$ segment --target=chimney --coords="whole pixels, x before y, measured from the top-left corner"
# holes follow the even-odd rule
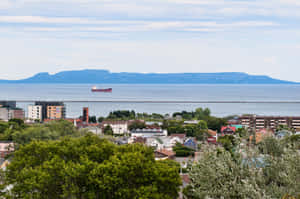
[[[82,117],[83,122],[88,123],[89,123],[89,108],[88,107],[84,107],[83,110],[83,119]]]

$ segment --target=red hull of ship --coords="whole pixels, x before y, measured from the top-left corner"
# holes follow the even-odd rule
[[[106,89],[92,89],[92,92],[112,92],[112,88],[108,88]]]

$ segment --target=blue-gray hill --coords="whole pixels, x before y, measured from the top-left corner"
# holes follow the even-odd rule
[[[271,78],[271,77],[259,75],[250,75],[246,73],[239,73],[235,72],[229,73],[124,73],[126,72],[118,73],[112,73],[106,70],[83,70],[79,71],[65,71],[52,75],[48,73],[39,73],[30,78],[19,80],[0,80],[0,83],[31,83],[35,84],[45,83],[50,84],[54,83],[67,84],[133,84],[296,84],[295,82],[285,81]]]

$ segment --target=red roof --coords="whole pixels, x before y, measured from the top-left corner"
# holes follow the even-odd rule
[[[171,138],[175,137],[179,137],[181,139],[185,139],[186,135],[187,134],[171,134]]]
[[[236,127],[228,126],[222,126],[221,131],[222,132],[227,129],[229,128],[230,129],[235,132],[236,131]]]
[[[212,130],[208,129],[207,133],[212,136],[216,136],[217,134],[217,132]]]
[[[104,121],[101,123],[102,125],[107,124],[111,125],[118,124],[127,124],[130,122],[128,121],[123,121],[119,120],[121,121]]]
[[[140,143],[145,144],[147,140],[146,138],[141,137],[137,137],[134,139],[134,143]]]
[[[172,151],[167,150],[163,149],[155,151],[162,154],[163,154],[169,157],[174,156],[175,156],[175,153]]]

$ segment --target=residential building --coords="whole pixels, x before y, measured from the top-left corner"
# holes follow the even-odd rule
[[[197,120],[193,120],[189,121],[184,121],[184,124],[198,124],[200,122]]]
[[[217,131],[215,131],[208,129],[207,134],[208,132],[209,137],[208,135],[207,140],[208,143],[213,143],[214,145],[217,141],[218,137]]]
[[[42,106],[40,105],[29,105],[28,108],[28,119],[30,120],[34,120],[32,121],[37,120],[42,121]]]
[[[154,152],[155,156],[155,160],[161,160],[172,159],[172,161],[175,157],[175,153],[173,151],[165,150],[158,150]]]
[[[65,118],[64,111],[64,106],[47,106],[47,118],[50,119],[63,119]]]
[[[11,119],[15,118],[20,119],[24,119],[24,110],[23,110],[19,108],[0,107],[0,120],[9,121]]]
[[[197,150],[198,146],[197,145],[197,140],[196,139],[191,137],[192,138],[188,138],[185,140],[183,145],[187,147],[192,149]]]
[[[102,134],[102,130],[100,126],[98,125],[100,124],[89,124],[83,125],[79,124],[76,126],[80,129],[84,129],[88,131],[97,135],[98,135]]]
[[[137,129],[130,131],[131,137],[150,137],[163,136],[167,136],[168,134],[167,130],[159,129],[154,129],[150,128],[152,129]]]
[[[51,101],[38,101],[34,103],[37,105],[42,106],[42,119],[43,121],[46,119],[64,119],[66,116],[66,111],[65,106],[63,102]],[[51,114],[50,112],[48,115],[48,110],[49,112],[51,110]],[[51,107],[51,108],[50,110],[50,108],[47,107]]]
[[[250,115],[246,116],[241,116],[239,119],[241,124],[245,127],[252,128],[250,129],[257,130],[267,128],[275,130],[281,125],[286,126],[290,128],[296,129],[300,128],[300,117],[293,117],[273,116],[261,116],[253,115]]]
[[[157,122],[149,121],[145,121],[145,124],[148,126],[158,126],[156,125],[161,126],[164,124],[161,122]]]
[[[221,128],[221,134],[222,136],[227,135],[234,135],[236,131],[236,127],[230,126],[224,126],[222,127]]]
[[[183,143],[186,137],[186,134],[171,134],[170,137],[173,138],[177,137],[181,140],[178,142]]]
[[[157,150],[165,150],[172,151],[174,146],[178,143],[183,144],[184,142],[185,141],[179,138],[180,137],[162,136],[155,136],[153,137],[146,137],[146,145],[152,147]],[[134,141],[130,141],[135,139],[138,137],[131,137],[131,140],[128,142],[131,143]]]
[[[258,130],[255,134],[255,139],[256,144],[260,142],[265,138],[267,137],[271,137],[274,136],[274,132],[270,129],[262,129]],[[251,142],[254,138],[252,135],[251,135],[249,139],[250,139]]]
[[[112,129],[114,134],[117,135],[121,135],[130,133],[129,132],[128,127],[130,122],[128,121],[105,121],[101,123],[102,130],[102,132],[104,128],[109,125]]]

